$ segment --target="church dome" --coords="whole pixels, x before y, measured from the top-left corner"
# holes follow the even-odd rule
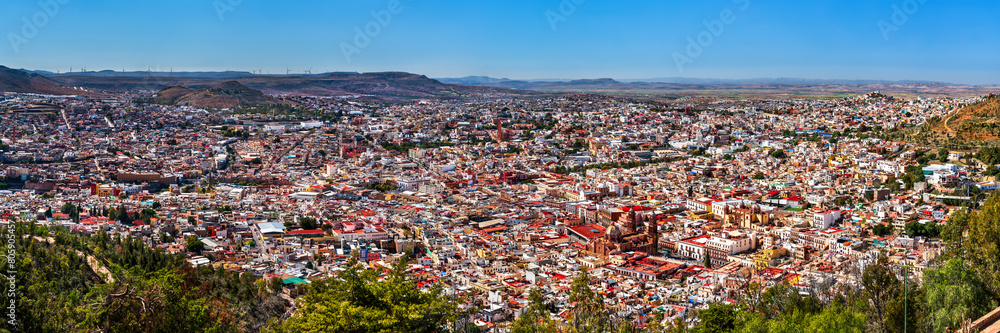
[[[613,238],[618,237],[621,235],[621,231],[619,229],[617,225],[613,224],[606,230],[606,235]]]

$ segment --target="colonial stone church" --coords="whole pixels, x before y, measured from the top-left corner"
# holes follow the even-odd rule
[[[743,229],[751,229],[752,226],[757,225],[775,225],[770,212],[763,211],[758,205],[746,206],[740,205],[742,206],[735,207],[725,206],[726,213],[724,214],[725,218],[723,222],[723,226],[728,227],[732,227],[737,226]]]
[[[651,255],[657,254],[658,248],[658,237],[657,224],[654,218],[643,215],[637,214],[635,210],[631,210],[626,214],[622,214],[617,221],[613,222],[606,230],[604,235],[591,241],[586,247],[586,251],[606,259],[611,254],[633,251],[638,251],[645,252]],[[643,222],[645,231],[637,229],[637,224]]]

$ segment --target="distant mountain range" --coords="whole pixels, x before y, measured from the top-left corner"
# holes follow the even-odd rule
[[[911,80],[850,80],[828,79],[779,78],[728,79],[675,77],[640,79],[625,79],[617,80],[608,78],[600,79],[569,80],[565,79],[548,79],[514,80],[503,78],[495,78],[484,76],[469,76],[460,78],[437,78],[442,82],[447,83],[469,85],[481,85],[502,87],[517,86],[552,86],[563,85],[567,86],[598,83],[611,84],[616,84],[626,87],[630,84],[652,84],[659,83],[682,84],[711,85],[742,85],[765,84],[808,85],[888,85],[929,84],[959,86],[963,85],[942,82]]]
[[[555,93],[591,93],[647,99],[671,99],[686,96],[712,96],[742,98],[839,98],[878,90],[899,97],[946,97],[979,96],[1000,91],[998,86],[977,86],[918,81],[846,80],[822,80],[789,78],[728,80],[724,79],[662,78],[642,80],[616,80],[608,78],[573,80],[516,80],[478,76],[455,78],[433,79],[423,75],[401,72],[362,73],[346,72],[282,75],[263,75],[246,72],[119,72],[110,70],[64,73],[16,70],[0,66],[0,91],[96,97],[107,96],[101,92],[116,93],[135,91],[157,91],[179,86],[194,90],[213,87],[234,80],[241,85],[271,95],[352,96],[359,99],[381,102],[401,102],[419,99],[448,99],[537,97]]]
[[[173,87],[185,87],[194,90],[213,87],[231,81],[235,81],[246,87],[258,90],[266,94],[277,95],[352,96],[367,100],[390,102],[398,102],[419,99],[457,99],[478,98],[483,96],[504,97],[518,97],[541,95],[536,92],[490,87],[447,84],[422,75],[400,72],[364,73],[343,72],[301,75],[257,75],[246,72],[116,72],[112,71],[57,73],[37,71],[29,73],[0,66],[5,74],[0,79],[0,91],[65,95],[80,95],[91,96],[67,87],[82,87],[87,90],[113,92],[144,91],[158,91]]]
[[[182,72],[140,71],[120,71],[108,70],[96,71],[62,72],[58,73],[42,70],[36,70],[18,69],[21,71],[43,75],[51,78],[58,77],[79,76],[102,77],[119,77],[136,78],[155,77],[178,78],[231,79],[245,77],[259,76],[280,77],[320,77],[332,74],[358,74],[354,72],[340,72],[313,74],[290,74],[286,75],[270,74],[258,74],[244,71],[202,72]]]
[[[998,86],[955,85],[947,83],[920,81],[850,80],[832,80],[787,78],[735,79],[663,78],[642,80],[616,80],[608,78],[575,80],[554,80],[546,81],[501,79],[479,76],[472,76],[461,78],[444,78],[438,80],[447,83],[518,89],[552,93],[561,92],[592,93],[641,98],[674,98],[686,96],[712,96],[741,98],[754,97],[783,98],[837,98],[877,91],[902,97],[915,97],[920,96],[939,97],[978,96],[1000,91]]]

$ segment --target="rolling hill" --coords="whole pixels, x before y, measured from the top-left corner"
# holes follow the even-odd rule
[[[1000,141],[1000,95],[989,94],[980,102],[960,108],[942,119],[932,119],[909,135],[911,137],[926,142],[948,143],[953,144],[972,143],[995,142]]]
[[[182,86],[195,89],[211,87],[227,81],[236,80],[247,87],[262,91],[266,94],[277,95],[350,96],[363,96],[367,99],[394,102],[422,99],[453,99],[474,98],[483,96],[502,97],[516,97],[541,95],[536,92],[481,86],[469,86],[443,83],[422,75],[400,72],[381,72],[379,73],[329,73],[318,75],[249,75],[236,78],[196,77],[175,77],[165,73],[149,73],[145,77],[94,75],[61,76],[57,79],[72,85],[107,91],[160,90],[176,86]]]
[[[74,88],[57,81],[35,73],[29,73],[22,71],[0,66],[0,92],[6,92],[29,93],[51,95],[76,95],[94,97],[101,97],[103,94],[91,91],[83,90]]]
[[[260,91],[247,87],[236,81],[229,81],[210,87],[198,89],[193,89],[181,86],[173,86],[160,91],[151,101],[162,104],[185,104],[198,107],[211,108],[235,108],[241,106],[254,106],[272,104],[291,104],[293,103],[266,95]]]

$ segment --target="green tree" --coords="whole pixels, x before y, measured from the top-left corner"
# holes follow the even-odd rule
[[[512,323],[511,330],[512,333],[555,333],[559,332],[559,326],[552,318],[549,310],[541,294],[540,289],[534,287],[529,295],[529,305],[525,312]]]
[[[825,308],[819,315],[811,316],[807,326],[805,332],[825,332],[832,333],[838,332],[853,333],[860,333],[867,332],[866,316],[864,314],[852,311],[841,304],[833,304]]]
[[[872,325],[878,332],[887,332],[889,325],[888,315],[890,303],[901,293],[902,285],[896,276],[885,255],[881,253],[876,262],[867,264],[862,274],[862,284],[864,288],[864,294],[868,306],[867,312]]]
[[[158,216],[157,215],[155,210],[148,208],[144,209],[140,212],[140,218],[144,219],[154,217]]]
[[[924,272],[924,303],[927,307],[927,315],[921,325],[925,328],[935,332],[949,332],[957,330],[963,319],[974,319],[982,316],[997,306],[996,300],[991,297],[979,277],[966,263],[959,259],[951,259],[937,269],[929,269]]]
[[[604,304],[602,297],[594,293],[590,287],[590,275],[587,269],[583,269],[580,273],[573,281],[570,287],[569,303],[575,303],[569,319],[569,327],[570,332],[603,332],[610,331],[612,327],[610,321],[610,313]]]
[[[308,230],[313,230],[318,228],[319,227],[319,223],[318,222],[315,218],[311,217],[304,217],[300,219],[299,224],[303,229]]]
[[[859,333],[868,331],[865,315],[851,310],[843,305],[834,303],[826,307],[820,312],[815,314],[801,311],[792,311],[781,315],[773,319],[768,319],[760,314],[743,311],[736,312],[734,323],[736,327],[728,331],[735,332],[752,332],[785,333],[793,332],[812,333],[816,332],[829,333],[838,333],[842,332]],[[699,327],[701,332],[715,332],[704,327]]]
[[[77,211],[77,207],[71,203],[65,203],[61,208],[61,212],[64,214],[71,214],[76,211]]]
[[[415,282],[406,276],[405,270],[408,266],[405,259],[398,262],[385,278],[381,280],[377,270],[365,270],[352,258],[338,277],[314,282],[309,285],[309,292],[297,300],[298,309],[295,315],[283,322],[274,324],[273,331],[282,332],[441,332],[454,323],[457,318],[463,315],[458,309],[456,303],[442,295],[442,286],[436,285],[425,291],[417,288]]]
[[[886,309],[886,316],[885,323],[889,332],[912,332],[917,330],[920,318],[926,318],[926,307],[924,302],[923,289],[921,285],[912,281],[908,281],[899,291],[895,297],[888,302]],[[896,270],[905,270],[905,268],[897,267]]]
[[[893,227],[880,223],[876,224],[872,227],[872,233],[876,235],[881,237],[884,236],[891,234],[893,230]]]
[[[160,243],[170,243],[174,242],[174,238],[167,233],[165,232],[161,232],[160,235]]]
[[[980,211],[970,214],[968,224],[967,236],[962,243],[961,257],[968,261],[981,278],[994,299],[1000,298],[1000,194],[994,194],[982,205]]]
[[[149,332],[153,331],[174,332],[222,332],[236,329],[232,319],[220,306],[205,299],[189,298],[181,287],[184,279],[174,271],[162,270],[146,275],[137,266],[127,270],[119,268],[115,270],[116,282],[98,286],[85,296],[88,302],[94,305],[94,309],[86,314],[84,326],[99,328],[105,332]]]
[[[698,313],[698,318],[702,321],[695,331],[696,333],[715,333],[734,332],[737,327],[738,311],[737,306],[721,304],[711,304],[709,308]]]
[[[820,312],[822,306],[815,297],[810,296],[804,297],[788,281],[771,287],[766,290],[761,294],[758,309],[766,318],[773,319],[780,315],[786,315],[800,312],[803,313],[814,314]]]
[[[960,258],[964,257],[963,253],[964,233],[969,225],[969,215],[968,210],[963,207],[952,212],[941,233],[942,238],[946,245],[947,255]]]
[[[895,177],[890,177],[887,179],[886,184],[887,188],[893,193],[898,193],[901,189],[901,184],[897,181]]]
[[[983,173],[987,176],[997,176],[1000,172],[1000,167],[994,164],[986,168],[985,172]]]
[[[185,245],[185,249],[189,252],[201,253],[204,250],[205,244],[196,237],[187,237]]]

